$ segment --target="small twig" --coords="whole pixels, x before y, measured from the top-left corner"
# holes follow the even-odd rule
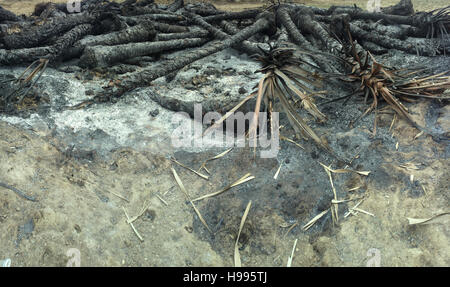
[[[150,205],[150,202],[147,206],[145,203],[145,201],[143,207],[141,210],[138,214],[139,215],[137,215],[132,218],[127,220],[127,223],[131,223],[133,222],[143,215]]]
[[[156,195],[167,207],[168,205],[168,204],[162,197],[157,194]]]
[[[189,170],[190,171],[194,173],[204,179],[207,180],[209,179],[209,177],[205,175],[200,173],[201,172],[195,171],[195,170],[191,168],[186,166],[183,164],[179,162],[174,158],[171,158],[172,161],[182,167]]]
[[[28,195],[14,187],[9,185],[2,182],[0,182],[0,186],[13,191],[19,196],[31,201],[36,202],[37,202],[37,199],[35,197],[31,196]]]
[[[130,225],[137,236],[140,240],[142,242],[144,241],[142,237],[139,233],[134,226],[132,222],[128,222],[130,221],[130,218],[125,208],[125,207],[122,206],[122,208],[125,214],[127,219],[127,223],[130,224]]]

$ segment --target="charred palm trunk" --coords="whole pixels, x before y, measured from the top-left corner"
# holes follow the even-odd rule
[[[119,84],[115,87],[108,89],[96,96],[94,100],[97,102],[101,102],[110,101],[121,96],[126,92],[136,88],[148,85],[154,80],[184,67],[191,63],[235,45],[263,30],[269,28],[271,24],[269,17],[262,17],[252,25],[244,29],[237,34],[220,41],[214,41],[202,47],[186,53],[175,58],[153,66],[145,68],[140,71],[135,72],[119,78],[118,80]]]

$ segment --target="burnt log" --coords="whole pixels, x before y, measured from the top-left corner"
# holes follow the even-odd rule
[[[205,30],[196,30],[198,31],[193,31],[181,33],[158,33],[155,37],[155,41],[165,41],[177,39],[199,38],[205,38],[209,37],[210,32],[209,32]]]
[[[110,46],[128,43],[148,41],[155,39],[156,32],[152,23],[150,22],[144,22],[142,23],[128,28],[123,30],[95,36],[91,35],[80,40],[72,47],[63,53],[63,58],[67,60],[81,55],[87,46],[98,46],[96,45]]]
[[[174,2],[170,5],[168,5],[170,6],[166,9],[171,12],[175,12],[179,9],[181,9],[184,5],[184,1],[182,0],[174,0]]]
[[[412,3],[411,0],[401,0],[400,2],[394,5],[387,7],[381,8],[381,11],[386,14],[409,16],[414,14],[414,8]]]
[[[257,33],[269,28],[272,24],[269,16],[263,16],[257,20],[254,24],[244,29],[238,33],[223,40],[214,41],[200,48],[191,51],[177,57],[149,67],[143,68],[142,70],[119,77],[117,86],[113,87],[104,87],[105,90],[101,92],[94,97],[94,102],[106,102],[113,101],[127,92],[139,87],[142,87],[150,84],[153,80],[169,74],[178,70],[198,60],[233,46],[239,43]]]
[[[0,7],[0,23],[1,23],[5,21],[12,21],[17,22],[22,20],[14,14],[10,11],[5,9],[1,6]]]
[[[239,12],[227,12],[219,14],[204,17],[204,20],[208,22],[218,22],[224,20],[237,20],[250,19],[254,18],[262,12],[260,9],[253,9],[251,10],[246,10]]]
[[[7,49],[29,48],[34,47],[43,46],[42,44],[52,37],[61,35],[63,33],[81,24],[92,24],[96,19],[96,17],[87,13],[81,13],[79,14],[69,15],[63,18],[53,18],[48,22],[40,26],[36,26],[20,32],[5,36],[3,41]]]
[[[6,50],[0,49],[0,63],[6,65],[15,65],[23,63],[29,63],[44,57],[52,61],[57,59],[59,56],[76,42],[84,36],[88,34],[94,29],[93,25],[89,24],[82,24],[72,29],[59,38],[54,45],[50,46],[42,47],[29,48],[10,50]]]
[[[86,47],[82,56],[80,59],[80,66],[89,68],[98,67],[105,67],[129,58],[144,56],[161,53],[161,52],[200,46],[208,41],[206,39],[198,38],[193,38],[191,39],[179,39],[166,41],[133,43],[111,46],[98,46]]]

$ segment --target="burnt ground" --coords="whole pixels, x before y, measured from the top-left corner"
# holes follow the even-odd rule
[[[333,225],[330,211],[305,232],[301,227],[318,214],[330,207],[333,194],[328,176],[319,162],[339,169],[345,166],[326,152],[317,149],[312,143],[295,138],[305,149],[283,140],[276,158],[262,159],[249,148],[235,148],[223,158],[209,162],[210,178],[206,180],[172,163],[169,156],[196,170],[204,160],[224,151],[226,147],[205,148],[193,147],[175,148],[171,143],[171,136],[178,123],[173,121],[176,110],[192,113],[193,103],[203,103],[203,111],[225,112],[250,92],[258,80],[257,64],[229,49],[187,66],[172,79],[159,78],[152,86],[131,92],[114,104],[110,103],[73,110],[65,108],[89,97],[90,92],[109,80],[99,73],[90,73],[68,66],[47,69],[39,83],[39,91],[46,100],[33,110],[0,117],[0,181],[15,187],[39,200],[34,203],[0,186],[0,258],[11,258],[13,266],[65,266],[69,258],[66,253],[72,247],[81,251],[81,266],[232,266],[235,241],[244,209],[251,199],[252,206],[240,238],[240,252],[243,266],[285,266],[294,242],[298,238],[292,266],[365,266],[373,257],[372,248],[379,249],[382,266],[449,266],[449,223],[409,226],[406,217],[425,218],[449,210],[449,144],[424,135],[415,138],[419,131],[400,118],[390,128],[394,114],[389,108],[379,112],[376,137],[372,135],[374,114],[370,114],[349,128],[349,124],[367,108],[362,98],[354,97],[344,104],[337,102],[319,106],[329,119],[326,124],[318,125],[308,118],[315,130],[326,138],[333,149],[342,157],[353,160],[351,169],[371,172],[368,176],[351,173],[332,175],[338,199],[353,199],[338,205],[339,221]],[[416,120],[442,134],[449,131],[449,109],[447,103],[426,100],[406,104]],[[170,170],[171,165],[175,168],[192,198],[219,190],[249,172],[256,178],[214,197],[195,203],[214,235],[205,228],[179,188]],[[449,57],[428,58],[389,52],[377,60],[392,66],[423,64],[437,72],[449,66]],[[327,98],[337,98],[350,93],[354,87],[331,81],[326,84]],[[123,208],[132,216],[137,215],[146,202],[149,208],[133,223],[145,241],[140,241],[127,223]],[[365,201],[358,207],[374,215],[362,213],[345,217],[345,213],[363,197]],[[281,135],[293,139],[293,134],[285,117],[281,114]],[[19,75],[24,67],[1,68],[0,75]],[[278,179],[272,178],[283,161]],[[251,103],[243,108],[244,112],[252,109]]]

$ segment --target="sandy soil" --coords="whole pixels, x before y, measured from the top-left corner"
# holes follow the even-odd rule
[[[375,216],[360,213],[356,216],[341,217],[339,226],[333,227],[328,217],[323,230],[306,232],[297,227],[286,234],[293,221],[282,212],[294,208],[290,215],[301,219],[298,223],[303,226],[311,217],[309,210],[315,202],[308,202],[308,197],[294,199],[301,195],[295,184],[314,179],[301,177],[302,171],[293,171],[299,175],[281,172],[279,181],[257,188],[257,183],[196,204],[206,220],[218,233],[212,238],[201,224],[176,184],[170,172],[170,163],[164,156],[127,149],[116,150],[108,162],[76,160],[58,149],[58,141],[49,134],[28,131],[0,122],[0,159],[1,180],[37,198],[39,202],[31,202],[4,188],[0,188],[0,256],[12,258],[13,266],[64,266],[68,263],[67,251],[73,247],[81,251],[81,266],[232,266],[234,241],[245,204],[251,199],[255,202],[243,231],[246,241],[241,251],[243,266],[285,266],[294,240],[298,239],[293,266],[365,266],[375,255],[368,251],[375,247],[380,253],[380,266],[449,266],[449,223],[420,226],[408,226],[406,217],[424,218],[448,210],[449,160],[435,155],[447,147],[436,144],[428,137],[411,140],[417,132],[402,121],[395,126],[394,133],[399,141],[399,151],[385,150],[380,142],[373,142],[373,148],[389,157],[367,180],[360,176],[351,176],[337,188],[344,190],[362,184],[366,198],[360,208]],[[232,152],[228,158],[210,163],[209,168],[215,175],[208,182],[183,169],[176,168],[193,198],[216,190],[248,171],[260,178],[273,174],[278,165],[274,160],[259,161],[256,169],[247,150]],[[133,223],[145,241],[140,241],[126,222],[122,206],[134,217],[145,204],[150,204],[145,213]],[[214,153],[178,154],[178,159],[194,167]],[[409,170],[399,167],[399,162],[412,162],[420,166],[419,170]],[[416,180],[413,185],[409,184],[410,174],[414,174]],[[264,189],[270,189],[271,198],[266,198]],[[287,203],[293,200],[301,200],[292,207]],[[246,197],[238,199],[234,195],[247,193]],[[226,219],[222,225],[218,222],[221,217]],[[403,147],[414,150],[403,153]],[[389,123],[390,118],[384,118],[381,122]],[[317,175],[326,179],[326,174]],[[275,208],[281,202],[282,208]],[[340,210],[347,210],[344,204]]]

